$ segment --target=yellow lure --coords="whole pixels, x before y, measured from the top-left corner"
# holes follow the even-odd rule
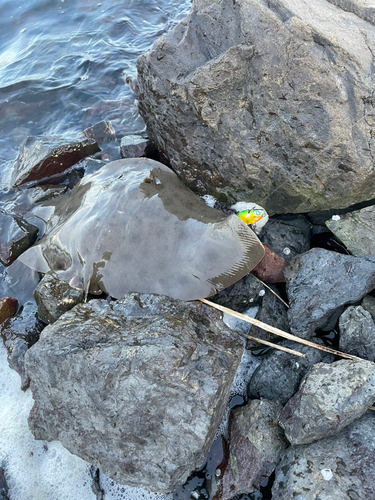
[[[249,210],[244,210],[236,214],[245,224],[249,225],[254,224],[263,218],[265,211],[261,209],[250,209],[252,210],[247,209]]]

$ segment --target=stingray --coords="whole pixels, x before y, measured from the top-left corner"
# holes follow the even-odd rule
[[[118,299],[129,292],[157,293],[184,300],[191,300],[210,296],[234,283],[247,274],[257,265],[264,255],[263,246],[250,228],[235,215],[227,216],[220,211],[208,206],[187,187],[171,169],[156,161],[144,158],[119,160],[109,163],[96,172],[85,177],[67,194],[54,201],[45,204],[34,213],[46,221],[46,231],[42,239],[18,258],[31,269],[44,273],[54,270],[61,279],[94,292],[100,290]]]

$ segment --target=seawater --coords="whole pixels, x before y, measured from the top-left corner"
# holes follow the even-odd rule
[[[6,189],[10,169],[20,146],[28,136],[60,136],[73,137],[86,128],[102,120],[110,120],[118,137],[144,131],[145,125],[138,112],[134,95],[125,82],[126,77],[136,78],[136,58],[146,52],[159,37],[185,16],[190,7],[190,0],[29,0],[25,2],[10,0],[0,0],[1,27],[0,38],[0,189]]]

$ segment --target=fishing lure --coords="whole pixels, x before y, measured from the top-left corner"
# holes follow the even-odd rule
[[[238,212],[236,215],[245,223],[245,224],[250,225],[254,224],[261,220],[264,216],[265,214],[265,210],[261,209],[249,209]]]

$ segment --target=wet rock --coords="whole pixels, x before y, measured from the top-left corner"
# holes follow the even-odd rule
[[[37,439],[58,440],[71,452],[87,460],[117,482],[164,493],[172,491],[184,483],[191,471],[203,464],[225,410],[231,384],[242,354],[243,347],[237,336],[223,324],[220,313],[202,304],[176,301],[164,296],[131,293],[118,301],[109,303],[100,299],[76,306],[44,330],[39,341],[26,354],[27,372],[32,380],[32,389],[35,402],[29,418],[29,426]]]
[[[102,152],[101,157],[107,160],[114,160],[119,159],[118,146],[118,142],[116,138],[115,130],[109,121],[102,121],[88,128],[83,131],[83,135],[90,139],[96,141],[99,147]]]
[[[288,262],[290,262],[292,258],[298,254],[304,253],[310,249],[310,242],[312,230],[312,224],[302,215],[283,215],[270,219],[259,236],[262,243],[269,245],[274,251]]]
[[[280,342],[280,345],[300,352],[306,354],[306,358],[300,358],[276,349],[265,355],[261,365],[257,368],[252,376],[248,385],[248,394],[249,398],[263,398],[285,404],[297,391],[303,378],[311,367],[315,364],[320,362],[325,363],[330,363],[334,361],[335,357],[317,349],[302,345],[298,345],[294,342],[288,340]],[[316,344],[324,345],[319,339],[313,339]]]
[[[294,334],[303,338],[309,338],[313,333],[315,329],[324,328],[335,313],[342,305],[355,303],[375,287],[375,257],[371,256],[365,257],[356,257],[340,254],[319,248],[315,248],[303,254],[295,257],[285,269],[284,273],[286,280],[290,307],[288,311],[288,316],[291,330]]]
[[[261,282],[252,274],[250,273],[240,280],[210,298],[210,300],[216,303],[232,309],[241,313],[250,308],[261,304],[265,293],[265,288]]]
[[[6,320],[9,318],[14,315],[17,310],[18,306],[18,302],[16,299],[9,297],[5,297],[0,299],[0,324],[1,324]]]
[[[375,255],[374,226],[375,228],[375,206],[370,206],[357,211],[351,212],[333,219],[327,220],[326,225],[339,240],[344,244],[351,254],[356,256]]]
[[[47,273],[39,283],[34,292],[34,298],[38,307],[38,317],[47,324],[53,323],[67,311],[71,309],[77,304],[83,302],[84,296],[84,290],[71,287],[67,282],[60,280],[58,276],[54,273]]]
[[[375,471],[373,465],[375,458],[375,412],[365,412],[367,413],[347,427],[336,436],[328,437],[307,445],[293,446],[284,452],[281,460],[276,469],[276,476],[272,491],[272,500],[288,500],[292,499],[311,500],[329,500],[333,499],[346,500],[368,500],[375,497]]]
[[[8,486],[6,480],[5,474],[5,470],[1,465],[0,470],[0,499],[3,500],[9,500],[8,493]]]
[[[19,305],[23,305],[29,301],[33,301],[33,293],[40,280],[40,274],[32,270],[17,259],[9,266],[0,272],[0,296],[11,296],[17,299]]]
[[[374,321],[375,321],[375,297],[374,297],[370,295],[366,295],[362,300],[361,305],[364,309],[370,313]]]
[[[106,162],[100,159],[97,159],[89,157],[82,160],[78,165],[84,169],[84,175],[89,175],[96,172],[97,171],[102,167],[104,166]]]
[[[120,147],[121,158],[134,158],[138,157],[147,156],[147,149],[152,148],[152,142],[148,139],[138,135],[130,135],[122,137]]]
[[[0,261],[6,266],[11,264],[17,257],[31,246],[36,241],[38,233],[38,228],[21,218],[0,212]]]
[[[285,259],[281,257],[270,249],[268,245],[264,244],[265,253],[263,258],[251,272],[260,280],[266,283],[272,283],[285,282],[284,273],[284,269],[286,265]]]
[[[68,186],[60,185],[44,185],[42,186],[38,186],[32,189],[31,201],[34,203],[39,203],[48,201],[57,198],[62,195],[66,193],[68,189]]]
[[[65,138],[54,137],[46,139],[42,139],[31,144],[27,143],[24,145],[15,161],[12,179],[12,186],[18,186],[30,182],[37,182],[64,172],[85,157],[93,154],[99,150],[97,142],[91,138],[69,143]]]
[[[286,437],[292,445],[309,443],[336,433],[351,423],[365,413],[375,400],[375,364],[368,361],[341,360],[331,364],[318,363],[312,367],[301,383],[299,390],[287,403],[280,414],[279,423],[284,428]]]
[[[30,380],[25,371],[24,357],[27,350],[37,341],[44,326],[37,320],[36,314],[37,310],[35,303],[28,302],[17,315],[5,321],[0,327],[0,333],[8,353],[8,360],[9,366],[17,372],[21,378],[21,389],[26,390],[29,386]]]
[[[339,342],[339,347],[342,351],[371,361],[375,361],[375,325],[370,313],[360,306],[349,306],[340,317],[339,322],[340,337]]]
[[[279,461],[281,453],[287,448],[288,444],[278,423],[277,419],[282,407],[279,403],[262,400],[253,400],[248,404],[232,411],[230,417],[229,440],[229,461],[221,482],[221,500],[228,500],[239,494],[250,493],[259,488],[264,479],[270,475]]]
[[[258,312],[256,315],[256,319],[262,322],[285,331],[289,331],[289,325],[287,315],[287,308],[276,295],[269,290],[270,289],[265,288],[265,293],[262,299],[262,302]],[[273,342],[280,338],[254,325],[251,326],[250,334],[255,337]],[[278,291],[275,285],[270,285],[271,289],[278,293]],[[247,348],[250,349],[254,346],[249,345],[251,341],[248,341]],[[260,347],[258,343],[256,347]]]
[[[229,200],[250,200],[262,204],[269,213],[293,213],[336,207],[341,208],[373,198],[375,171],[367,166],[373,162],[374,146],[370,138],[373,125],[373,54],[375,47],[374,26],[348,10],[350,4],[357,12],[358,1],[335,0],[335,5],[327,1],[290,0],[241,2],[196,0],[188,17],[157,41],[151,50],[138,59],[139,110],[146,122],[148,135],[169,157],[171,165],[190,188]]]

